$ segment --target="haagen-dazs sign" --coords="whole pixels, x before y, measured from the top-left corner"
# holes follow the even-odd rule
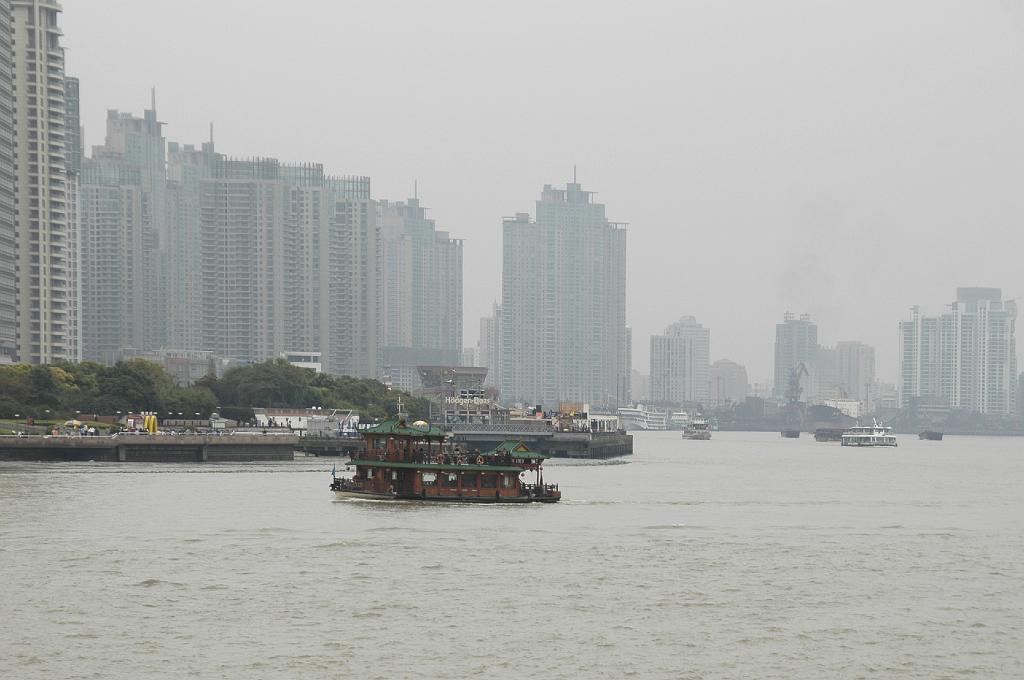
[[[482,406],[486,407],[490,405],[490,401],[486,398],[480,397],[459,397],[447,396],[444,401],[446,405],[459,407]]]

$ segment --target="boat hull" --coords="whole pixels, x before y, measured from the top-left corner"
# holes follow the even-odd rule
[[[711,432],[688,433],[684,433],[681,437],[685,440],[711,440]]]
[[[899,445],[895,441],[889,442],[862,442],[843,440],[842,442],[842,446],[862,447],[895,447]]]
[[[353,499],[399,501],[411,501],[457,503],[496,504],[553,503],[561,500],[560,496],[530,497],[525,496],[509,497],[503,497],[483,496],[479,497],[459,496],[402,496],[392,493],[383,494],[359,491],[346,490],[342,491],[334,491],[336,500],[349,500]]]
[[[395,500],[397,496],[393,493],[374,493],[361,491],[343,490],[334,490],[335,499],[351,499],[356,498],[382,500]]]

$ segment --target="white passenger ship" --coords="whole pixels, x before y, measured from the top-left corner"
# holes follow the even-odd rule
[[[876,422],[870,426],[859,426],[853,427],[843,433],[841,441],[842,446],[897,446],[897,441],[891,427],[883,426]]]
[[[617,412],[621,429],[629,431],[638,430],[667,430],[666,413],[655,410],[648,410],[641,404],[634,407],[618,407]]]

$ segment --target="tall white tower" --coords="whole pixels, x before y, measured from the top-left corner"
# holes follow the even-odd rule
[[[64,54],[58,22],[61,5],[53,0],[11,0],[15,163],[15,206],[18,229],[17,246],[17,348],[20,361],[28,363],[47,363],[70,358],[68,302],[76,283],[68,277],[69,259],[74,256],[69,237],[67,179],[65,164],[65,107]]]

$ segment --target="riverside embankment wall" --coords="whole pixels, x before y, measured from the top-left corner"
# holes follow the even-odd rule
[[[157,435],[131,434],[106,437],[58,436],[0,436],[0,460],[47,461],[169,462],[236,462],[293,460],[299,437],[292,435]]]

